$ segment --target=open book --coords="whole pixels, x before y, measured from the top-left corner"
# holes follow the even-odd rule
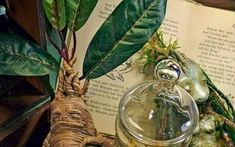
[[[172,37],[179,40],[180,51],[184,53],[189,57],[201,65],[215,83],[226,95],[230,94],[234,97],[235,93],[235,21],[234,23],[235,17],[234,12],[194,4],[184,0],[168,0],[166,16],[161,28],[168,38]],[[95,125],[98,131],[109,134],[115,134],[115,120],[118,108],[119,101],[123,94],[132,86],[145,80],[152,79],[152,75],[148,76],[142,73],[136,61],[138,54],[136,54],[121,65],[109,73],[101,77],[91,81],[87,96],[87,104],[88,102],[90,112],[92,113]],[[122,0],[99,0],[97,5],[87,22],[77,33],[77,38],[78,50],[77,57],[78,61],[74,68],[78,71],[82,71],[82,65],[86,50],[91,40],[98,29],[108,16],[121,1]]]

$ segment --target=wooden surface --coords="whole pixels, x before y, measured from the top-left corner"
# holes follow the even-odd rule
[[[19,146],[23,146],[27,142],[39,120],[44,111],[49,108],[50,99],[42,84],[37,77],[28,77],[6,76],[0,76],[0,146],[14,147]],[[20,129],[20,135],[15,135],[18,131]]]
[[[44,48],[45,43],[45,39],[44,30],[45,30],[44,25],[44,18],[42,6],[42,0],[6,0],[6,4],[9,10],[8,13],[12,19],[13,19],[30,35],[40,46]]]
[[[205,5],[213,7],[220,8],[224,9],[231,10],[235,11],[235,0],[194,0]]]

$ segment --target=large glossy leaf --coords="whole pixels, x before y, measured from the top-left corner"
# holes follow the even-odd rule
[[[11,75],[32,76],[36,76],[49,74],[51,70],[58,70],[59,68],[59,64],[51,55],[46,52],[46,50],[41,49],[35,44],[21,37],[14,34],[12,34],[0,33],[0,75]]]
[[[79,30],[85,23],[89,17],[92,11],[95,7],[97,3],[98,0],[67,0],[66,2],[65,0],[66,8],[66,19],[68,26],[70,30],[75,31]]]
[[[45,13],[47,17],[51,24],[55,29],[60,30],[64,29],[64,28],[66,24],[66,19],[65,8],[65,4],[64,0],[43,0],[43,5]]]
[[[147,41],[159,27],[163,20],[165,12],[166,6],[166,0],[123,0],[120,4],[114,11],[111,15],[105,22],[98,31],[92,40],[88,48],[84,61],[83,70],[83,74],[82,78],[86,77],[91,79],[96,78],[105,74],[116,67],[122,63],[126,60],[143,46]]]

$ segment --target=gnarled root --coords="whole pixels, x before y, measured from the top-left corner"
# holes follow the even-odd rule
[[[56,93],[55,98],[51,104],[51,126],[50,131],[47,136],[43,143],[43,147],[82,147],[88,144],[100,145],[110,147],[112,143],[105,138],[101,136],[97,136],[97,133],[93,123],[92,117],[88,110],[87,106],[85,102],[85,95],[88,87],[89,81],[87,80],[82,87],[78,78],[78,73],[73,70],[72,67],[65,63],[64,64],[64,70],[60,71],[58,88]]]

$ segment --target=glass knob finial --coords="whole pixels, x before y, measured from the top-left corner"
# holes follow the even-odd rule
[[[175,60],[171,59],[165,59],[167,60],[163,60],[159,62],[156,66],[154,70],[154,75],[156,79],[160,81],[163,80],[167,80],[167,81],[175,83],[180,77],[181,73],[181,69],[179,65]]]

